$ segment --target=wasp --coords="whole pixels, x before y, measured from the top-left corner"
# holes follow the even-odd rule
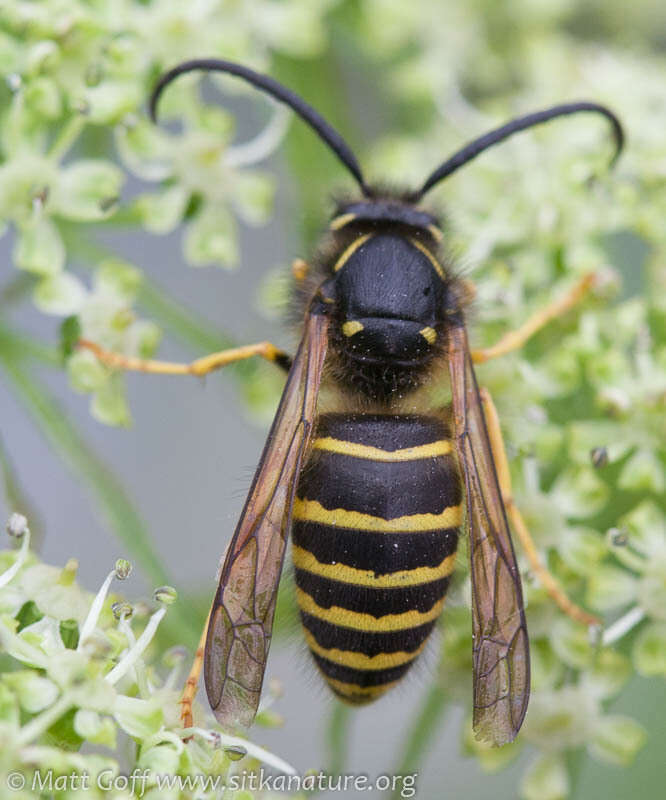
[[[588,623],[594,619],[570,602],[539,560],[525,525],[511,497],[509,473],[495,408],[488,393],[478,387],[473,364],[515,349],[551,319],[569,309],[585,295],[595,279],[591,275],[487,351],[471,351],[464,321],[471,286],[457,276],[445,254],[445,235],[439,218],[420,204],[426,193],[481,153],[518,132],[558,117],[586,112],[603,115],[611,124],[617,159],[624,141],[620,121],[610,109],[590,101],[565,104],[514,119],[469,143],[436,168],[418,190],[400,193],[367,184],[355,155],[337,131],[303,99],[268,76],[227,60],[201,59],[184,62],[163,75],[152,94],[150,108],[154,120],[160,94],[176,77],[194,70],[234,75],[290,107],[326,144],[359,185],[359,195],[338,205],[314,259],[294,262],[294,303],[301,321],[301,341],[293,358],[268,342],[227,350],[183,366],[126,358],[81,341],[109,365],[146,371],[201,375],[239,359],[260,355],[288,371],[285,387],[239,522],[227,551],[206,628],[183,699],[184,720],[191,723],[191,705],[202,663],[209,703],[222,726],[250,726],[257,711],[271,639],[278,586],[291,531],[297,599],[305,638],[315,663],[334,693],[349,704],[371,702],[399,682],[424,649],[443,607],[463,526],[467,529],[470,555],[473,670],[473,723],[477,736],[499,746],[514,739],[524,721],[530,690],[530,657],[521,581],[507,518],[511,518],[536,574],[566,612]],[[443,406],[432,389],[449,382],[451,399]]]

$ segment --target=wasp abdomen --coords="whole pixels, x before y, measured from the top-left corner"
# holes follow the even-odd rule
[[[308,463],[302,474],[293,511],[293,540],[297,596],[307,641],[317,665],[335,693],[351,703],[366,703],[383,693],[401,678],[422,650],[442,608],[454,562],[462,513],[462,490],[446,425],[436,417],[414,416],[326,414],[320,417]]]

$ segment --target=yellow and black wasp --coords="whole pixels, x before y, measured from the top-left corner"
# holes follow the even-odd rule
[[[488,351],[470,351],[464,321],[471,286],[454,275],[442,248],[443,232],[438,218],[419,204],[430,189],[483,151],[515,133],[560,116],[592,111],[611,121],[617,159],[624,140],[619,119],[607,107],[587,102],[565,104],[515,119],[469,143],[439,166],[416,191],[400,194],[367,185],[355,156],[339,134],[305,101],[269,77],[228,61],[206,59],[184,62],[161,77],[150,102],[153,119],[161,92],[179,75],[195,70],[230,73],[261,89],[296,112],[332,150],[358,183],[360,196],[337,206],[319,251],[310,264],[296,260],[294,303],[302,320],[300,345],[293,359],[267,342],[214,354],[186,366],[128,359],[82,341],[110,365],[156,372],[201,374],[242,358],[260,355],[289,370],[285,388],[242,514],[226,554],[204,639],[183,702],[187,721],[202,658],[208,699],[221,725],[251,725],[259,703],[288,535],[292,533],[297,599],[306,640],[317,666],[335,694],[351,704],[371,701],[399,682],[423,649],[441,611],[453,569],[460,529],[465,522],[469,535],[472,592],[474,727],[478,736],[498,745],[514,740],[525,716],[530,688],[529,648],[520,578],[507,521],[507,511],[539,576],[568,614],[590,619],[564,596],[537,559],[523,521],[512,501],[507,465],[496,415],[490,397],[477,386],[473,364],[515,348],[553,317],[577,303],[594,280],[590,276]],[[442,408],[431,389],[450,382],[450,402]]]

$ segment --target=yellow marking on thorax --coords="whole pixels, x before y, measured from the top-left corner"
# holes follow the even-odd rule
[[[308,647],[316,654],[336,664],[360,670],[382,670],[397,667],[413,661],[422,651],[427,643],[427,639],[413,652],[398,651],[389,653],[380,653],[374,656],[369,656],[363,653],[352,651],[344,651],[337,648],[328,649],[321,646],[306,628],[305,637]]]
[[[434,620],[439,616],[444,603],[445,597],[439,598],[428,612],[421,612],[412,610],[398,614],[388,614],[378,618],[370,614],[360,613],[336,606],[328,608],[323,608],[317,604],[313,598],[298,587],[296,591],[297,604],[301,610],[321,620],[343,627],[347,627],[362,631],[375,632],[386,632],[402,630],[417,627]]]
[[[312,447],[315,449],[347,455],[355,458],[385,462],[397,462],[417,460],[450,454],[452,450],[451,442],[447,440],[440,440],[427,444],[390,451],[375,447],[329,437],[321,437],[314,440]]]
[[[434,567],[420,567],[378,575],[374,571],[360,569],[348,566],[342,563],[328,564],[319,562],[313,554],[305,549],[294,545],[292,549],[293,562],[297,568],[328,579],[364,587],[377,588],[400,588],[424,584],[446,577],[452,573],[455,567],[456,553],[449,555],[438,565]]]
[[[429,249],[419,241],[411,236],[410,238],[410,243],[423,253],[429,260],[439,276],[444,280],[445,278],[444,271],[441,265]]]
[[[342,324],[342,332],[346,337],[350,337],[363,330],[365,328],[361,322],[354,320],[346,322]]]
[[[427,326],[422,329],[419,332],[426,340],[430,345],[434,344],[437,338],[437,333],[431,326]]]
[[[431,234],[436,241],[440,242],[443,238],[443,233],[435,224],[428,225],[428,229]]]
[[[338,272],[357,249],[363,245],[367,240],[371,238],[373,234],[365,234],[356,239],[345,249],[336,262],[333,268],[333,272]]]
[[[329,226],[331,230],[338,230],[354,220],[356,216],[353,212],[340,215],[332,220]]]
[[[381,532],[404,532],[427,531],[460,526],[462,519],[462,505],[448,507],[440,514],[426,513],[407,515],[389,519],[346,509],[327,509],[315,500],[296,498],[293,508],[293,519],[315,522],[337,527],[366,531]]]

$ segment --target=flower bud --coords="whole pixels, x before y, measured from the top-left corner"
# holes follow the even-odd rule
[[[593,466],[598,469],[606,466],[609,461],[608,452],[607,448],[603,446],[593,448],[590,452],[590,458]]]
[[[111,607],[112,612],[116,620],[127,619],[131,617],[133,613],[133,609],[132,605],[128,602],[114,602]]]
[[[26,517],[18,512],[13,512],[7,523],[6,528],[7,532],[10,536],[20,540],[28,530],[28,522]]]
[[[116,561],[115,568],[116,578],[119,580],[124,580],[130,575],[132,570],[132,566],[130,562],[125,559],[119,559]]]
[[[162,586],[155,589],[153,596],[154,600],[159,603],[165,605],[170,605],[177,600],[177,592],[173,587],[167,586]]]

